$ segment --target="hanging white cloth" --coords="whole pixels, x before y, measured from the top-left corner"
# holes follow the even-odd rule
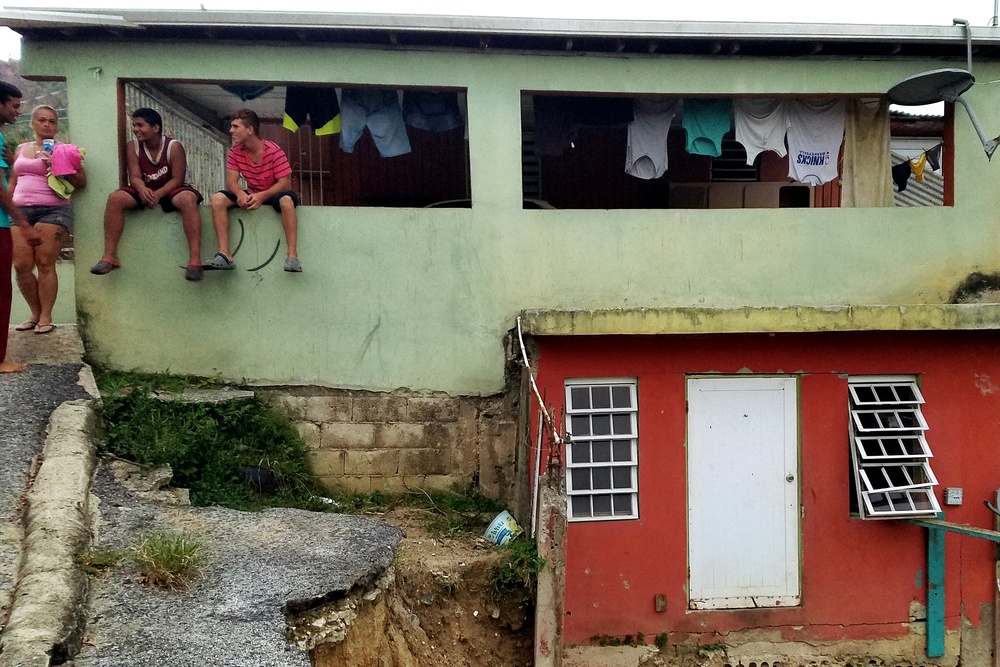
[[[846,113],[846,98],[824,98],[791,100],[788,104],[789,126],[786,136],[789,156],[789,177],[797,181],[814,185],[821,185],[837,178],[839,153],[844,136]]]
[[[770,150],[780,157],[786,156],[785,137],[789,125],[787,105],[785,100],[774,98],[737,98],[734,102],[735,139],[744,146],[747,154],[747,165],[753,165],[759,153]]]
[[[680,100],[675,99],[669,100],[636,99],[633,104],[634,120],[628,127],[628,142],[625,169],[626,174],[639,178],[648,180],[658,178],[666,172],[668,166],[667,147],[667,138],[672,120],[680,105]]]
[[[841,203],[841,207],[894,207],[890,153],[890,129],[889,106],[886,98],[856,98],[849,101],[846,115]]]

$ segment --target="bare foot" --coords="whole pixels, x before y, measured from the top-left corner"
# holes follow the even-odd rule
[[[9,361],[5,361],[0,363],[0,373],[12,373],[25,371],[28,365]]]

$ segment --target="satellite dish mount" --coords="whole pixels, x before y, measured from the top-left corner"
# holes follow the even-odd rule
[[[961,96],[974,85],[975,79],[971,71],[972,64],[971,31],[967,19],[953,19],[954,25],[964,25],[966,34],[967,48],[967,70],[948,68],[924,72],[907,78],[893,86],[886,95],[891,103],[907,106],[918,106],[937,103],[941,101],[960,104],[966,111],[980,139],[989,161],[1000,144],[1000,137],[988,139],[974,111]]]

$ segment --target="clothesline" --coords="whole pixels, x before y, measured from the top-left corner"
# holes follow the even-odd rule
[[[939,143],[933,147],[924,151],[916,158],[908,159],[892,167],[892,178],[899,192],[905,191],[911,175],[915,176],[917,182],[923,182],[925,166],[929,164],[932,171],[938,171],[941,167],[940,160],[943,143]]]
[[[668,170],[668,138],[675,116],[681,115],[681,127],[686,133],[686,150],[690,155],[721,156],[723,136],[735,127],[735,140],[746,148],[748,166],[752,165],[761,152],[772,151],[782,157],[789,155],[789,178],[817,186],[838,178],[837,159],[844,136],[847,112],[846,98],[804,99],[766,98],[708,99],[700,98],[674,99],[535,96],[533,100],[535,117],[535,151],[541,156],[558,156],[573,146],[580,126],[628,126],[625,173],[644,180],[660,178]]]
[[[432,132],[444,132],[466,125],[456,91],[404,91],[401,98],[394,89],[357,89],[345,88],[340,91],[333,87],[313,87],[287,86],[282,126],[295,133],[308,120],[316,136],[340,134],[340,148],[347,153],[352,153],[356,143],[367,128],[381,156],[393,157],[412,152],[406,126]],[[253,99],[271,90],[272,86],[223,86],[224,89],[245,101]]]

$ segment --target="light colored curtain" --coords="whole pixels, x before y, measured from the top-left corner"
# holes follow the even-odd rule
[[[890,154],[890,130],[889,107],[887,99],[881,98],[853,98],[848,101],[845,131],[844,159],[841,179],[842,193],[841,207],[894,207]]]

